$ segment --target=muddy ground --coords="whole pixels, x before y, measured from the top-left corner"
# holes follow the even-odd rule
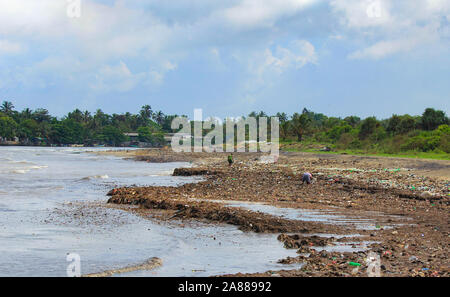
[[[276,163],[267,163],[265,157],[256,153],[234,153],[235,163],[229,167],[226,161],[226,154],[192,153],[177,154],[169,150],[153,150],[106,152],[141,161],[156,162],[188,161],[195,167],[175,170],[174,175],[203,175],[203,181],[178,187],[139,187],[114,189],[109,192],[109,203],[136,205],[140,207],[128,209],[140,214],[151,213],[160,220],[200,220],[237,225],[242,231],[280,233],[279,240],[288,248],[298,249],[299,257],[280,259],[280,263],[306,263],[298,270],[269,271],[245,276],[367,276],[369,252],[374,252],[380,259],[381,276],[449,276],[449,239],[450,161],[444,161],[302,153],[282,153]],[[280,210],[320,212],[325,221],[303,219],[290,216],[281,216],[274,212],[263,211],[266,206],[273,206]],[[304,171],[312,172],[314,184],[302,185],[301,176]],[[356,251],[326,249],[326,247],[335,247],[348,241],[351,248],[364,247]],[[329,219],[327,215],[345,217],[343,221]],[[250,208],[256,205],[265,207],[261,208]],[[327,237],[320,234],[332,234]]]

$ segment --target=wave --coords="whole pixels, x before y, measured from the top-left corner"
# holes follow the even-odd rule
[[[33,165],[31,166],[27,166],[16,168],[18,167],[9,170],[9,173],[20,174],[25,174],[29,172],[31,170],[37,170],[47,168],[49,167],[46,165]]]
[[[13,164],[36,164],[32,162],[31,161],[23,160],[18,161],[12,160],[13,161],[9,161],[8,163]]]
[[[25,174],[31,170],[29,169],[15,169],[17,170],[12,170],[11,173],[20,174]]]
[[[105,174],[106,175],[98,175],[85,177],[80,180],[85,180],[100,179],[109,179],[109,176]]]
[[[36,165],[36,166],[27,167],[30,169],[41,169],[48,168],[48,166],[46,165],[39,165],[41,166]]]

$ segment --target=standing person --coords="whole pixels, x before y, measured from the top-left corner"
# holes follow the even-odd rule
[[[303,185],[306,181],[307,184],[311,184],[312,182],[312,178],[313,178],[311,173],[307,172],[305,172],[302,177],[302,181]]]
[[[228,157],[228,161],[230,167],[233,163],[233,155],[231,152],[229,156]]]

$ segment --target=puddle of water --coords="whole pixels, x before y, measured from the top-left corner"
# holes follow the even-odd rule
[[[227,205],[229,207],[237,207],[247,209],[252,211],[259,212],[287,219],[294,220],[314,222],[344,226],[351,225],[360,230],[369,230],[392,229],[394,225],[384,224],[380,224],[379,221],[373,218],[362,218],[358,217],[353,218],[338,214],[334,211],[326,210],[311,210],[292,208],[286,208],[278,207],[258,202],[210,200],[212,202],[222,203]],[[380,221],[385,221],[390,218],[394,219],[398,219],[397,216],[392,216],[374,212],[367,212],[368,215],[374,216],[378,216]],[[194,200],[201,201],[198,198]]]
[[[244,233],[233,226],[226,225],[217,227],[204,225],[195,228],[173,229],[169,236],[176,239],[178,246],[176,251],[167,251],[159,256],[163,261],[163,266],[151,271],[135,271],[121,274],[116,276],[155,276],[159,277],[174,276],[185,276],[200,277],[243,272],[251,273],[262,272],[269,270],[292,269],[300,269],[300,264],[286,265],[277,263],[278,259],[297,256],[296,250],[286,250],[275,234],[266,234]]]
[[[344,235],[340,234],[336,234],[318,233],[314,233],[312,234],[302,234],[302,236],[315,236],[327,238],[331,238],[333,237],[337,239],[346,238],[360,237],[363,235],[359,234],[348,234]]]
[[[332,252],[338,252],[342,253],[347,252],[356,252],[365,251],[369,249],[368,246],[374,243],[380,243],[376,241],[362,241],[360,242],[336,242],[332,243],[335,245],[330,245],[323,247],[311,247],[315,250],[319,252],[325,250],[323,251]]]

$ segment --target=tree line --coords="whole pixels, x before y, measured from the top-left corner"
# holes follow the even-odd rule
[[[177,115],[167,115],[160,111],[153,111],[150,105],[144,105],[137,114],[126,113],[109,115],[100,109],[93,113],[76,109],[60,119],[49,114],[48,110],[41,108],[34,110],[27,108],[18,112],[10,101],[4,101],[0,107],[0,136],[5,140],[11,140],[18,138],[21,144],[28,145],[65,145],[69,144],[90,145],[103,144],[117,146],[130,139],[124,133],[131,132],[138,133],[138,140],[156,146],[164,145],[164,133],[170,130],[171,120]]]
[[[450,121],[444,111],[427,108],[421,115],[413,116],[407,114],[403,115],[393,115],[389,118],[380,120],[375,117],[368,117],[362,120],[359,116],[335,117],[329,117],[321,113],[316,113],[305,108],[300,112],[296,112],[290,116],[285,113],[278,113],[274,115],[280,119],[280,142],[308,142],[324,144],[339,150],[361,150],[388,153],[396,153],[404,151],[420,151],[427,152],[432,151],[450,153]],[[160,111],[153,111],[150,105],[144,105],[137,114],[126,113],[109,115],[98,109],[94,114],[76,109],[60,119],[51,116],[47,110],[42,108],[34,110],[27,108],[21,111],[16,111],[13,104],[5,100],[0,107],[0,137],[7,140],[18,138],[22,144],[58,145],[75,144],[93,145],[102,144],[117,146],[128,140],[125,132],[134,132],[138,134],[138,140],[156,146],[165,145],[164,134],[174,132],[171,128],[172,120],[178,115],[167,115]],[[252,112],[247,116],[257,118],[270,116],[264,112]],[[270,135],[270,125],[268,129]]]
[[[283,141],[306,141],[329,144],[335,149],[344,150],[360,150],[387,153],[396,153],[408,151],[415,151],[428,152],[432,151],[450,153],[450,121],[444,111],[426,108],[422,115],[415,116],[407,115],[393,115],[387,119],[379,120],[374,116],[363,119],[356,116],[349,116],[344,118],[334,117],[328,117],[323,114],[310,111],[305,108],[301,113],[295,113],[290,117],[284,113],[277,114],[280,120],[280,136]],[[263,112],[256,115],[263,116]]]

